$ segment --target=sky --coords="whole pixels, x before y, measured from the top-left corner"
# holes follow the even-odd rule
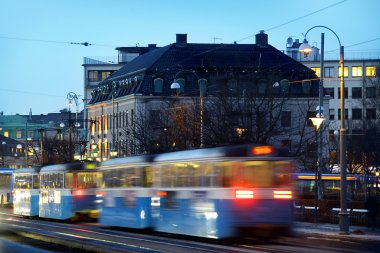
[[[255,35],[263,29],[268,35],[269,44],[280,50],[285,50],[287,39],[291,37],[302,41],[304,32],[316,25],[327,26],[336,33],[345,49],[345,54],[380,54],[380,20],[379,16],[380,0],[316,0],[312,1],[290,0],[190,0],[23,0],[0,0],[0,109],[5,115],[26,114],[31,110],[33,114],[44,114],[57,112],[68,107],[67,93],[72,92],[83,98],[84,75],[82,66],[84,57],[117,59],[116,47],[145,46],[152,44],[163,46],[174,43],[177,33],[186,33],[189,43],[228,43],[251,44],[255,43]],[[319,46],[321,33],[325,33],[325,52],[338,55],[339,43],[333,33],[324,28],[314,28],[306,35],[310,43]],[[78,111],[84,107],[80,98]],[[80,45],[85,41],[93,45],[87,46]]]

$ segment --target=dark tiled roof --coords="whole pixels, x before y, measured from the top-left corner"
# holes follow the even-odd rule
[[[222,74],[230,72],[240,73],[246,71],[252,74],[269,73],[273,71],[277,73],[282,73],[282,78],[286,78],[290,80],[299,80],[315,77],[314,73],[308,68],[270,45],[261,46],[256,44],[201,44],[189,43],[182,45],[173,44],[150,51],[136,58],[111,75],[110,77],[99,84],[103,90],[96,93],[90,103],[94,103],[110,99],[111,90],[114,89],[111,82],[116,81],[128,80],[128,85],[112,84],[117,85],[115,95],[117,97],[135,93],[150,94],[154,94],[153,81],[153,77],[160,77],[164,79],[163,95],[170,94],[170,83],[173,79],[176,73],[182,69],[187,70],[194,70],[200,75],[206,76],[210,79],[211,72]],[[199,88],[193,86],[195,90]]]

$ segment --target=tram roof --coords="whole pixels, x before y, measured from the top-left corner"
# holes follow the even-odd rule
[[[30,168],[23,168],[15,170],[14,173],[39,173],[39,172],[41,169],[41,167],[34,167]]]
[[[44,172],[63,171],[71,171],[96,170],[97,168],[97,164],[96,162],[82,161],[77,161],[75,162],[68,163],[62,164],[58,164],[43,166],[40,171],[40,172]]]
[[[110,159],[100,163],[100,167],[103,168],[101,167],[115,166],[121,164],[132,164],[141,163],[152,162],[155,156],[153,155],[138,155],[140,156],[135,156],[118,158]]]
[[[248,144],[241,145],[225,146],[212,148],[196,149],[192,150],[180,151],[158,155],[155,159],[156,162],[170,161],[174,161],[192,159],[200,159],[226,157],[248,157],[253,158],[258,157],[256,158],[263,157],[273,157],[279,155],[277,150],[272,147],[274,152],[263,155],[256,155],[252,153],[252,149],[256,147],[260,147],[260,145]]]
[[[16,170],[12,168],[0,168],[0,173],[5,173],[3,174],[8,173],[12,173]]]

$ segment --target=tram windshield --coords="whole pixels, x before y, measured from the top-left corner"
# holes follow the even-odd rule
[[[11,180],[11,175],[3,174],[4,175],[0,175],[0,188],[5,188],[9,189],[10,188]]]

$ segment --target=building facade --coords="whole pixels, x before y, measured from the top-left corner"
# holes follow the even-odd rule
[[[314,116],[318,94],[318,86],[313,80],[316,76],[311,70],[269,45],[267,35],[261,32],[256,35],[256,44],[205,44],[187,43],[187,34],[177,34],[176,43],[152,50],[137,57],[97,85],[91,94],[91,98],[86,107],[89,125],[91,147],[88,152],[102,160],[111,158],[111,150],[117,149],[119,156],[127,156],[152,151],[153,147],[169,149],[181,149],[210,146],[238,142],[241,136],[256,142],[275,142],[291,146],[302,138],[300,134],[303,130],[308,133],[309,142],[314,141],[313,129],[307,117]],[[267,113],[260,116],[264,107],[258,109],[260,103],[266,106]],[[276,122],[276,126],[269,129],[270,122]],[[148,139],[153,141],[148,144],[142,143]],[[228,111],[221,112],[221,108],[228,108]],[[193,117],[182,118],[185,114]],[[276,132],[276,137],[268,134]],[[223,130],[215,131],[222,126]]]

